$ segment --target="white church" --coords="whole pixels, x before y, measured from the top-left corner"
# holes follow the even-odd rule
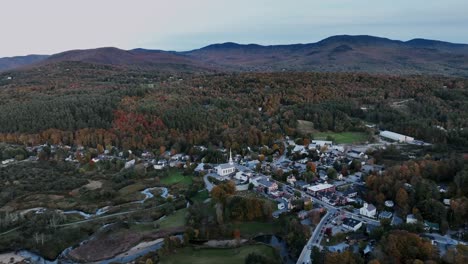
[[[232,157],[232,153],[230,150],[230,155],[229,162],[227,163],[221,164],[216,167],[215,167],[217,174],[221,177],[225,177],[229,175],[234,173],[236,170]]]

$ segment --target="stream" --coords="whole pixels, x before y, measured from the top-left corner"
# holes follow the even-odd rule
[[[93,214],[88,213],[78,210],[69,210],[65,211],[61,210],[55,210],[64,214],[77,214],[81,215],[84,219],[89,219],[93,217],[102,215],[106,213],[110,208],[109,206],[105,206],[96,210],[97,211]],[[164,198],[167,198],[169,194],[168,189],[164,187],[153,187],[151,188],[147,188],[140,192],[141,193],[146,196],[143,199],[136,201],[130,203],[135,203],[142,204],[147,200],[154,197],[154,195],[150,192],[153,190],[157,189],[161,189],[162,191],[161,195],[160,196]],[[43,213],[45,211],[49,209],[42,207],[36,207],[38,208],[34,208],[23,210],[20,214],[25,214],[29,212],[33,212],[37,214]]]
[[[124,252],[110,259],[95,262],[102,264],[106,264],[114,262],[118,262],[123,263],[132,261],[152,251],[160,249],[164,243],[162,238],[147,242],[143,242],[132,248],[126,252]],[[72,246],[62,251],[62,253],[54,260],[48,260],[33,252],[26,250],[20,250],[16,254],[32,261],[32,263],[53,264],[75,264],[76,262],[69,260],[67,254],[77,246]],[[56,210],[65,214],[78,214],[87,219],[105,214],[109,210],[109,206],[99,208],[93,215],[79,210],[66,210],[68,211]],[[157,189],[162,189],[161,197],[167,198],[169,194],[168,189],[164,187],[153,187],[151,188],[147,188],[140,192],[146,196],[142,199],[130,203],[137,203],[142,204],[147,200],[155,196],[150,191]],[[38,214],[45,212],[47,208],[40,207],[23,210],[20,214],[24,214],[30,212],[34,212]],[[80,245],[81,245],[95,238],[92,235],[91,237],[81,242]],[[112,224],[106,224],[99,228],[96,233],[101,230]],[[182,235],[176,236],[182,239]],[[132,255],[128,253],[132,251]]]

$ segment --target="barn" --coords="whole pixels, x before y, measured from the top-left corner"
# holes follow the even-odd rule
[[[401,142],[410,142],[414,140],[414,139],[415,138],[404,135],[389,131],[381,131],[380,133],[380,137],[394,141]]]

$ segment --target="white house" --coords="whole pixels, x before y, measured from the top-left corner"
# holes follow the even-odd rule
[[[413,224],[413,223],[417,223],[418,221],[416,217],[412,214],[408,214],[406,218],[406,223]]]
[[[168,164],[166,160],[159,160],[154,166],[153,164],[153,168],[156,170],[161,170],[165,168],[165,166],[166,168]]]
[[[131,160],[125,163],[125,169],[128,169],[134,166],[135,164],[135,159]]]
[[[278,202],[277,201],[277,206],[278,210],[282,210],[286,208],[286,206],[284,202],[282,201]]]
[[[234,178],[240,181],[244,182],[248,180],[251,173],[248,173],[239,171],[235,174]]]
[[[296,179],[294,175],[291,175],[287,177],[287,182],[292,185],[294,185],[297,180]]]
[[[230,156],[229,163],[226,163],[218,165],[215,169],[216,169],[218,175],[223,177],[231,174],[235,172],[236,169],[232,158],[232,154],[230,151]]]
[[[293,153],[308,154],[308,150],[306,149],[309,149],[305,146],[301,145],[295,145],[295,146],[292,151]]]
[[[389,131],[381,131],[380,133],[380,137],[387,139],[388,139],[399,142],[410,142],[415,140],[413,139],[415,138],[404,135]]]
[[[363,204],[365,205],[361,208],[360,209],[360,214],[371,218],[375,217],[376,213],[376,207],[374,205],[366,203]]]

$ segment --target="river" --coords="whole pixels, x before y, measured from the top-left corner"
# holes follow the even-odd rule
[[[65,211],[61,210],[56,210],[57,212],[61,212],[64,214],[78,214],[82,216],[83,218],[88,219],[105,214],[110,208],[109,206],[105,206],[96,210],[96,211],[93,215],[92,213],[88,213],[78,210],[69,210]],[[163,187],[154,187],[150,188],[147,188],[140,192],[141,193],[145,196],[143,199],[136,201],[130,203],[137,203],[142,204],[147,200],[154,197],[154,195],[150,192],[156,189],[161,189],[162,193],[160,195],[161,197],[166,198],[168,197],[169,193],[167,188]],[[29,212],[33,212],[37,214],[43,213],[44,212],[49,209],[42,207],[38,207],[36,208],[32,208],[21,211],[20,214],[25,214]]]

